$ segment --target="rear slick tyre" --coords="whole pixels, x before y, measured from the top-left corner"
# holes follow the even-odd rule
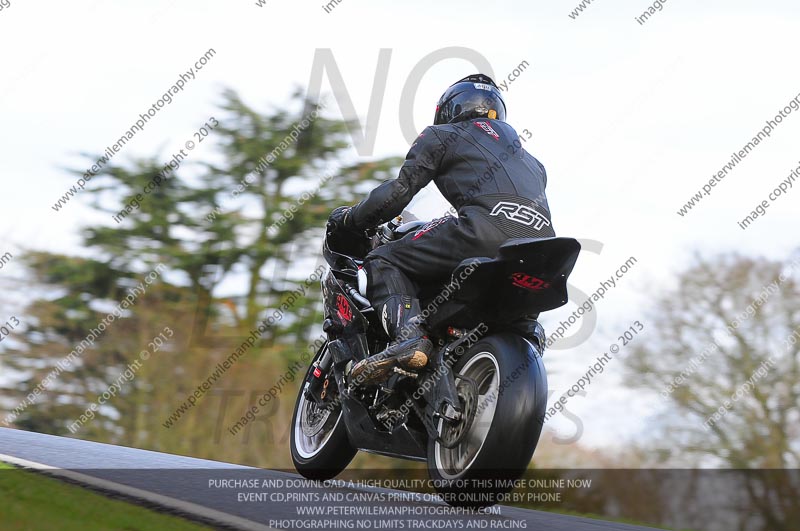
[[[452,368],[458,382],[460,374],[475,381],[477,392],[477,408],[467,434],[455,448],[449,449],[436,440],[430,440],[428,444],[428,469],[435,488],[447,504],[464,507],[484,507],[505,501],[504,495],[509,492],[528,467],[541,433],[547,401],[547,384],[546,373],[539,350],[530,342],[515,334],[503,334],[485,338],[472,347]],[[445,421],[440,419],[436,428],[441,436],[445,427]]]

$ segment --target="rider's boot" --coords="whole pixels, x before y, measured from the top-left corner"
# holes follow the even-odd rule
[[[393,371],[395,367],[413,371],[420,369],[426,366],[433,350],[433,346],[423,327],[418,300],[400,296],[392,297],[384,304],[382,313],[384,326],[394,342],[383,351],[358,362],[352,366],[350,373],[350,381],[359,384],[373,385],[384,381]],[[391,325],[392,322],[396,324],[403,323],[400,327]]]

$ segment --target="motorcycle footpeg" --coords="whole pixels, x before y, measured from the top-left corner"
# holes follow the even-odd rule
[[[399,367],[394,367],[393,372],[403,377],[405,377],[415,379],[419,377],[418,373],[413,372],[405,370]]]
[[[442,353],[442,358],[443,356],[452,352],[457,356],[461,356],[471,347],[481,339],[482,335],[482,324],[472,329],[461,335],[461,337],[448,345],[446,349]]]

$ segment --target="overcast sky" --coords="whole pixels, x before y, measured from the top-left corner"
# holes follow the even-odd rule
[[[737,224],[800,163],[800,111],[793,112],[684,218],[675,213],[800,91],[796,54],[800,7],[790,1],[669,1],[642,26],[634,20],[652,3],[630,0],[595,0],[575,19],[568,17],[578,0],[481,2],[412,0],[392,3],[343,0],[328,14],[320,4],[268,0],[259,8],[255,1],[149,0],[130,2],[12,0],[0,13],[0,176],[0,254],[25,247],[80,254],[79,226],[107,219],[76,200],[57,213],[50,207],[75,180],[63,169],[87,166],[79,152],[102,153],[211,47],[217,54],[117,156],[122,160],[161,151],[165,157],[180,148],[215,111],[221,89],[231,87],[258,109],[284,105],[293,88],[309,84],[316,50],[330,48],[341,71],[346,87],[332,86],[326,73],[322,92],[351,98],[360,119],[367,119],[381,48],[392,50],[373,150],[361,149],[364,157],[405,154],[409,144],[400,126],[402,116],[420,130],[431,122],[436,100],[447,85],[478,68],[466,59],[452,58],[437,62],[423,75],[412,107],[401,108],[400,97],[410,72],[428,55],[455,46],[487,61],[499,82],[525,60],[530,65],[506,91],[509,123],[534,135],[525,146],[546,165],[549,177],[547,192],[557,233],[598,242],[579,261],[571,283],[588,294],[632,255],[639,262],[598,307],[598,328],[590,339],[576,348],[549,351],[546,358],[557,399],[634,319],[645,321],[646,295],[670,287],[673,276],[695,252],[732,251],[783,258],[798,246],[800,182],[770,206],[766,214],[744,232]],[[602,445],[637,436],[657,400],[625,390],[617,381],[624,362],[624,351],[584,396],[569,405],[584,421],[583,443]],[[548,332],[576,308],[571,305],[543,317]],[[214,155],[208,142],[192,152],[196,161]],[[18,264],[10,263],[0,273],[9,279],[19,275]],[[343,116],[334,96],[327,111],[333,117]],[[567,435],[573,423],[556,421],[552,424]]]

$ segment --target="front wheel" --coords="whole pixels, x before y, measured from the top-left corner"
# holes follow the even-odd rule
[[[485,338],[472,347],[453,367],[463,409],[475,411],[470,417],[454,424],[441,419],[438,423],[439,440],[430,440],[428,444],[428,470],[437,490],[447,503],[458,506],[482,507],[498,503],[527,469],[540,436],[547,402],[547,385],[546,374],[539,350],[522,337],[512,334],[503,334]],[[477,402],[477,406],[463,407],[471,402]],[[469,382],[469,385],[459,385],[459,380]],[[454,444],[446,444],[452,436]]]
[[[358,451],[349,443],[343,417],[342,407],[337,395],[329,404],[328,408],[321,407],[315,402],[308,400],[304,395],[303,388],[311,377],[313,363],[322,357],[328,347],[326,343],[316,355],[306,374],[297,397],[292,421],[291,436],[291,456],[296,469],[305,478],[319,480],[331,479],[345,469]],[[331,375],[331,383],[336,381]],[[333,392],[332,388],[327,392]]]

